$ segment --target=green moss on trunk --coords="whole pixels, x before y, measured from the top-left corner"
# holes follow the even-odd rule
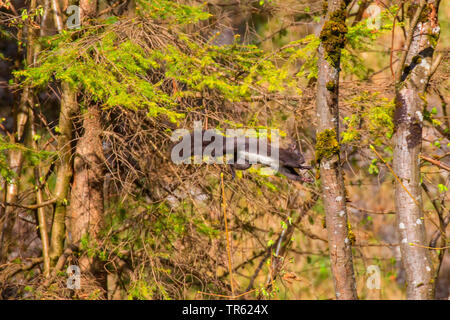
[[[328,91],[334,91],[335,87],[335,85],[334,81],[329,81],[328,83],[327,81],[326,87]]]
[[[323,15],[327,15],[326,14],[328,10],[328,0],[324,0],[322,6],[322,11]]]
[[[347,41],[346,36],[348,30],[345,23],[346,17],[346,4],[347,3],[343,2],[341,8],[331,13],[330,14],[329,18],[325,23],[323,27],[320,35],[320,39],[324,48],[325,52],[325,57],[330,64],[334,67],[337,67],[339,62],[341,49],[344,48]]]
[[[324,158],[329,158],[336,154],[339,154],[340,148],[337,138],[336,131],[333,129],[326,129],[317,135],[316,150],[316,159],[318,163]]]

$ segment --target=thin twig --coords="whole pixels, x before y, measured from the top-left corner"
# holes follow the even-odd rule
[[[24,205],[15,203],[5,202],[0,202],[0,206],[4,207],[8,206],[12,206],[16,207],[30,210],[34,210],[45,206],[50,205],[56,202],[57,200],[55,197],[54,199],[50,199],[39,204],[29,205]]]
[[[420,158],[429,162],[447,171],[450,171],[450,167],[440,161],[434,159],[430,157],[422,155],[420,155]]]
[[[224,186],[223,175],[223,171],[221,174],[221,178],[222,198],[222,204],[224,217],[225,225],[226,238],[227,248],[227,252],[229,268],[231,286],[232,294],[233,298],[235,295],[233,279],[232,261],[231,258],[231,240],[229,239],[228,228],[226,210],[226,203]]]

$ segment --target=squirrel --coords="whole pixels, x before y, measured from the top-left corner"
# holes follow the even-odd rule
[[[215,160],[217,149],[219,154],[216,156],[220,157],[227,154],[227,163],[229,165],[233,180],[235,177],[235,170],[247,170],[254,164],[258,163],[276,170],[291,180],[303,182],[313,182],[312,179],[301,176],[295,169],[306,170],[310,170],[314,167],[304,165],[305,159],[298,149],[295,143],[290,144],[287,149],[282,148],[278,148],[278,154],[272,150],[271,144],[265,140],[261,140],[257,138],[241,136],[227,137],[213,130],[199,130],[197,134],[191,133],[183,137],[181,141],[172,146],[171,151],[172,160],[175,156],[183,161],[195,155],[195,139],[200,139],[201,143],[201,155],[210,154]],[[188,141],[189,145],[184,148],[182,143]],[[190,151],[190,154],[184,154],[185,151]],[[228,158],[231,154],[232,159]],[[263,146],[262,142],[265,142]]]

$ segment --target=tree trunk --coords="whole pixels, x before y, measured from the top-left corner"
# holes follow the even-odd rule
[[[69,210],[71,238],[74,243],[80,241],[83,236],[87,234],[96,239],[101,226],[103,215],[103,192],[104,162],[105,160],[102,149],[100,119],[100,111],[95,107],[89,107],[87,111],[84,115],[83,125],[84,133],[77,143],[74,164],[74,179],[72,187],[70,206]]]
[[[55,206],[53,222],[51,233],[50,256],[52,264],[55,264],[63,252],[65,233],[66,208],[68,201],[68,197],[70,182],[72,175],[72,150],[71,145],[73,137],[73,128],[72,119],[77,110],[77,94],[75,89],[71,87],[68,83],[62,81],[61,86],[62,91],[61,98],[61,106],[58,125],[59,129],[58,143],[59,159],[59,163],[56,175],[55,196],[57,200]],[[63,26],[62,14],[58,0],[51,0],[51,7],[53,11],[53,17],[55,25],[61,34]]]
[[[105,161],[101,137],[100,112],[97,106],[89,106],[87,110],[83,115],[83,127],[84,133],[77,143],[74,164],[74,179],[71,192],[71,196],[69,212],[69,222],[72,243],[78,243],[84,237],[88,238],[90,244],[98,239],[99,232],[102,227],[104,206],[103,192]],[[88,270],[94,273],[103,281],[106,287],[106,278],[100,263],[97,259],[82,257],[79,261],[82,270]],[[95,16],[97,12],[97,0],[80,0],[82,24],[86,21],[89,16]]]
[[[79,3],[81,10],[80,17],[81,15],[80,19],[83,20],[83,19],[91,16],[91,17],[95,15],[97,11],[97,0],[80,0]]]
[[[90,106],[84,115],[83,125],[84,133],[77,143],[74,164],[74,179],[71,192],[71,197],[69,211],[69,223],[72,243],[78,243],[83,238],[89,239],[89,245],[98,239],[99,232],[102,226],[104,205],[103,200],[103,186],[105,165],[105,160],[102,148],[100,118],[100,112],[96,106]],[[88,270],[95,273],[98,271],[98,262],[93,259],[80,259],[80,266],[82,270]]]
[[[68,197],[70,182],[72,175],[72,149],[71,144],[73,137],[73,128],[72,119],[75,114],[78,107],[76,97],[76,93],[67,83],[63,82],[62,86],[61,107],[58,126],[60,131],[58,139],[59,162],[56,174],[56,183],[54,193],[56,200],[51,236],[51,244],[50,257],[54,265],[63,252],[63,248],[65,235],[65,227],[66,209],[68,202]]]
[[[325,213],[331,264],[336,295],[336,299],[357,299],[355,280],[353,268],[351,245],[348,228],[346,204],[346,196],[340,160],[339,133],[339,116],[338,99],[339,77],[340,53],[345,44],[345,37],[347,30],[345,23],[347,1],[339,0],[329,0],[328,5],[326,19],[320,35],[321,43],[319,47],[317,103],[317,113],[318,125],[316,135],[316,157],[320,164],[321,187]]]
[[[439,36],[439,28],[437,18],[437,13],[439,1],[420,1],[415,14],[411,21],[403,56],[400,58],[401,63],[397,71],[395,123],[393,170],[402,182],[396,181],[395,190],[395,204],[397,216],[397,224],[401,241],[400,246],[403,264],[405,269],[407,286],[407,299],[432,299],[434,295],[434,286],[432,266],[428,249],[415,245],[427,246],[421,198],[419,156],[421,150],[422,134],[423,110],[426,106],[423,97],[431,72],[432,59],[436,43]],[[406,61],[407,65],[403,65]]]
[[[5,200],[8,203],[17,203],[19,188],[19,184],[24,158],[23,151],[19,149],[10,149],[8,156],[8,166],[15,175],[6,183]],[[25,134],[25,128],[28,121],[28,111],[30,107],[31,95],[31,90],[28,85],[24,87],[16,114],[16,124],[15,136],[11,139],[11,143],[23,143]],[[4,214],[4,221],[1,232],[0,245],[1,245],[0,254],[0,263],[6,262],[12,241],[12,232],[16,219],[16,208],[12,206],[6,206]],[[33,62],[34,48],[34,30],[32,25],[29,21],[26,25],[27,39],[26,60],[26,64],[30,66]],[[29,11],[33,11],[36,7],[36,0],[31,0],[29,7]]]
[[[5,202],[10,203],[17,203],[19,188],[19,184],[24,158],[22,150],[18,149],[10,149],[8,156],[8,166],[14,174],[5,184],[6,186]],[[12,240],[12,232],[16,219],[16,208],[13,206],[6,206],[4,216],[4,222],[2,227],[1,242],[0,263],[6,263]],[[27,110],[28,106],[29,92],[30,91],[29,87],[25,87],[21,99],[16,118],[16,131],[17,139],[12,139],[11,143],[22,142],[24,129],[27,122],[28,118]]]
[[[50,269],[49,242],[49,238],[47,228],[47,221],[44,207],[37,208],[37,213],[39,232],[41,240],[42,246],[42,251],[44,272],[44,276],[48,277],[50,273]],[[34,138],[37,133],[34,120],[33,108],[29,108],[29,122],[31,147],[35,152],[39,152],[39,147],[37,142]],[[34,169],[35,180],[36,194],[36,204],[41,205],[44,201],[44,196],[42,191],[42,187],[40,184],[41,170],[38,164]]]

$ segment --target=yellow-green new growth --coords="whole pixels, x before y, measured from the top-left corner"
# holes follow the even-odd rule
[[[336,131],[333,129],[326,129],[317,135],[316,150],[316,162],[320,162],[321,159],[325,158],[329,158],[336,154],[339,154],[340,148],[337,138]]]

